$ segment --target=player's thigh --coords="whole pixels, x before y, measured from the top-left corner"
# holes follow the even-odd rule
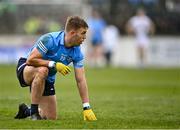
[[[57,110],[56,106],[57,108],[56,95],[52,95],[50,96],[42,96],[41,100],[39,106],[40,104],[40,108],[43,116],[44,116],[48,119],[52,119],[53,120],[57,119]]]
[[[26,66],[24,69],[23,74],[24,82],[25,80],[26,84],[31,85],[32,82],[36,74],[39,73],[42,77],[46,77],[48,74],[48,68],[46,67],[40,67]]]
[[[23,74],[24,82],[25,80],[26,84],[30,85],[32,82],[34,78],[36,71],[37,73],[37,68],[36,68],[32,66],[26,66],[24,69]]]

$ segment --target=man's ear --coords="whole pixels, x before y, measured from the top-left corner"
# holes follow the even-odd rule
[[[72,35],[74,35],[76,32],[73,30],[72,29],[69,33]]]

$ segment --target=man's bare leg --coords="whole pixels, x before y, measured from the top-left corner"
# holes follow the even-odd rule
[[[57,104],[56,99],[56,95],[53,95],[49,96],[42,96],[41,100],[39,106],[40,104],[39,108],[40,106],[40,113],[41,117],[45,118],[46,119],[54,120],[57,119],[57,108],[56,110]]]
[[[28,116],[38,113],[36,114],[40,113],[38,111],[38,107],[43,94],[44,89],[45,85],[45,81],[48,74],[48,68],[44,67],[38,67],[26,66],[24,70],[24,79],[26,83],[27,84],[31,86],[31,108],[26,110],[25,113]]]

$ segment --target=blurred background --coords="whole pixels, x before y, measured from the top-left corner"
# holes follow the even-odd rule
[[[127,24],[130,18],[135,15],[137,9],[142,8],[146,11],[146,15],[150,18],[153,23],[155,31],[154,31],[153,35],[148,35],[149,39],[149,44],[146,50],[146,61],[145,65],[149,67],[180,67],[180,0],[50,0],[0,0],[0,64],[16,64],[19,57],[24,55],[34,43],[40,35],[49,32],[63,30],[67,16],[72,15],[80,15],[88,21],[90,28],[86,42],[82,47],[84,53],[86,57],[86,65],[94,67],[102,67],[107,66],[120,67],[118,66],[127,67],[139,67],[138,53],[136,50],[136,40],[133,35],[129,35],[126,29]],[[98,27],[91,27],[93,12],[97,13],[103,22],[101,27],[102,39],[102,45],[100,49],[94,47],[91,43],[93,28],[95,31]],[[96,64],[93,58],[97,58],[99,54],[101,58],[100,63]],[[97,55],[93,55],[94,49],[96,50]]]

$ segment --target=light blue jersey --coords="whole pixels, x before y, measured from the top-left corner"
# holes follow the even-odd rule
[[[40,37],[31,49],[28,55],[26,56],[28,57],[30,53],[31,53],[34,48],[37,48],[40,53],[42,54],[43,58],[43,59],[48,60],[52,60],[56,62],[60,62],[66,65],[68,65],[72,62],[74,67],[76,68],[80,68],[83,67],[83,54],[82,54],[80,46],[76,46],[68,48],[64,46],[64,39],[65,35],[64,31],[60,32],[54,32],[46,34]],[[48,82],[54,83],[55,81],[55,75],[57,71],[53,69],[49,69],[49,73],[47,79]]]

